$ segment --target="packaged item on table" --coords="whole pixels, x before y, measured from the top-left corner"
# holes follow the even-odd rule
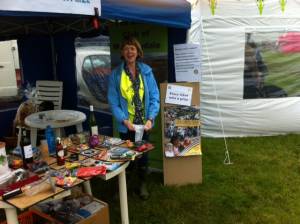
[[[101,160],[108,161],[109,159],[108,150],[101,150],[100,149],[99,154],[97,154],[94,158],[97,160]]]
[[[70,176],[63,177],[61,176],[57,176],[56,179],[56,185],[64,188],[68,188],[73,186],[77,179],[76,177]]]
[[[91,157],[98,154],[99,152],[99,150],[92,149],[88,149],[83,151],[79,154],[89,157]]]
[[[42,161],[39,161],[32,163],[28,165],[29,170],[35,173],[40,174],[44,173],[50,169],[48,164],[46,163],[48,162]]]
[[[79,160],[79,154],[77,153],[72,153],[68,158],[68,159],[70,162],[74,162]]]
[[[106,167],[104,166],[98,166],[94,167],[82,167],[77,169],[77,177],[88,177],[100,175],[105,175],[106,173]]]
[[[92,135],[91,137],[90,135],[89,142],[89,146],[92,148],[96,147],[100,142],[99,139],[98,135]]]
[[[22,188],[22,191],[28,196],[32,196],[38,193],[43,191],[50,190],[54,193],[55,191],[55,185],[50,175],[48,174],[46,174],[43,178],[37,181],[33,182],[32,183],[27,185]]]
[[[65,164],[65,168],[71,170],[69,169],[73,169],[79,167],[81,164],[78,162],[66,162]]]

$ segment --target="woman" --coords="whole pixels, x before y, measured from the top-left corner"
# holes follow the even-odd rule
[[[148,131],[151,130],[154,124],[154,120],[159,111],[159,93],[157,85],[151,69],[149,66],[139,61],[143,56],[143,52],[140,44],[134,37],[127,37],[121,45],[121,57],[123,61],[117,68],[113,70],[109,78],[108,97],[108,101],[117,123],[117,128],[120,134],[121,139],[134,141],[135,131],[134,125],[144,125],[145,132],[143,138],[144,140],[148,140],[149,135]],[[140,182],[139,194],[143,199],[147,199],[149,196],[145,183],[148,166],[148,155],[146,153],[131,166],[137,166],[138,175]]]

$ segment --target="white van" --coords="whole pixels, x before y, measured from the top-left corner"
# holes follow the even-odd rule
[[[20,68],[19,63],[19,57],[18,52],[17,41],[15,40],[10,40],[8,41],[0,41],[0,97],[14,97],[18,95],[18,88],[21,84]]]

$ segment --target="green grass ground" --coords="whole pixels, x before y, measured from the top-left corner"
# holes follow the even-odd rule
[[[128,199],[130,224],[193,224],[197,223],[214,224],[231,224],[235,223],[244,224],[260,223],[273,224],[300,223],[300,140],[299,135],[286,135],[288,136],[241,138],[228,138],[228,145],[233,165],[224,165],[224,144],[223,139],[202,138],[203,156],[203,183],[201,184],[178,187],[163,187],[163,173],[149,173],[149,187],[151,194],[149,201],[142,201],[129,189],[133,185],[129,183]],[[93,191],[95,196],[109,203],[111,224],[121,224],[119,202],[115,195],[117,191],[117,180],[105,182],[98,179],[92,182]],[[158,148],[157,155],[162,155]]]

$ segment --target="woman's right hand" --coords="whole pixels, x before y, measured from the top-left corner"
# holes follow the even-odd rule
[[[131,131],[135,131],[135,129],[132,123],[128,120],[124,120],[123,122],[126,127]]]

